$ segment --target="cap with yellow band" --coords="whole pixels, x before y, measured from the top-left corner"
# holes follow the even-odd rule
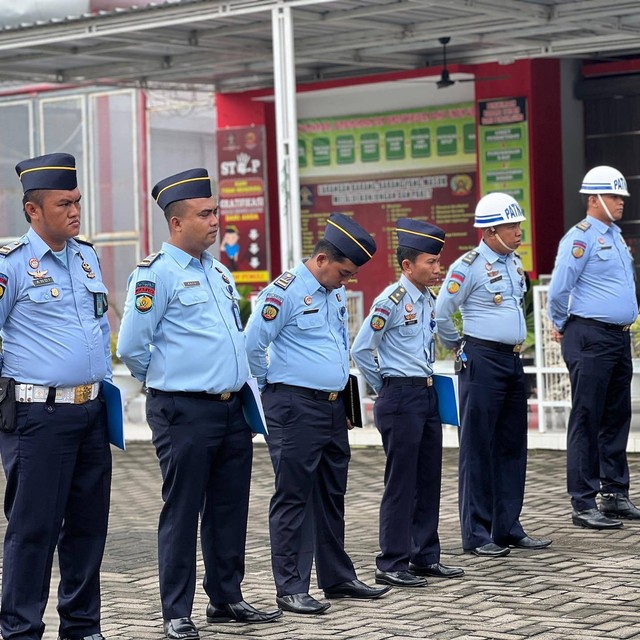
[[[24,193],[33,190],[73,190],[77,188],[77,175],[75,159],[72,155],[65,153],[53,153],[24,160],[16,165],[15,170],[22,184]]]
[[[168,205],[177,201],[198,198],[209,198],[212,196],[211,181],[206,169],[202,168],[194,168],[168,177],[160,181],[153,187],[151,196],[164,211]]]
[[[332,244],[357,266],[361,266],[371,259],[376,250],[376,244],[372,237],[356,222],[344,214],[334,213],[329,217],[325,231],[324,239]]]
[[[445,231],[435,225],[428,222],[410,218],[399,218],[396,223],[396,229],[399,246],[414,249],[421,252],[435,255],[439,255],[444,245],[445,239]]]

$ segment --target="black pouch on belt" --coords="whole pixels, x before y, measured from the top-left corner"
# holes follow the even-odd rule
[[[16,427],[16,410],[15,381],[13,378],[5,377],[0,377],[0,431],[5,432],[13,432]]]

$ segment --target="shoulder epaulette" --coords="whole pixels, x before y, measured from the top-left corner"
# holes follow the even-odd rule
[[[405,288],[400,284],[389,296],[389,297],[397,306],[400,302],[407,292]]]
[[[466,264],[470,265],[475,261],[479,254],[477,250],[471,250],[462,258],[462,262],[466,263]]]
[[[281,275],[274,281],[274,285],[284,290],[286,290],[290,285],[296,277],[296,275],[292,273],[287,271]]]
[[[74,237],[74,240],[80,244],[89,246],[93,248],[94,244],[89,241],[81,239],[77,237]]]
[[[0,248],[0,256],[6,256],[10,254],[17,249],[25,244],[25,240],[17,240]]]
[[[141,267],[145,268],[150,267],[156,259],[160,256],[160,252],[156,252],[151,254],[138,263],[137,267]]]
[[[575,225],[576,228],[584,232],[585,232],[591,227],[591,223],[586,220],[584,220],[579,223]]]

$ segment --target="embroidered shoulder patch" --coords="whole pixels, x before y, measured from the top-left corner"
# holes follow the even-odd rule
[[[575,225],[576,228],[584,232],[588,230],[591,226],[591,223],[586,220],[584,220],[579,223]]]
[[[144,267],[142,268],[150,267],[153,262],[159,257],[160,253],[161,252],[157,252],[151,254],[138,263],[137,267]]]
[[[149,312],[153,306],[153,301],[155,294],[155,282],[146,280],[136,282],[135,289],[135,307],[138,312],[143,313]]]
[[[462,258],[462,262],[466,263],[466,264],[470,265],[475,261],[479,254],[477,250],[473,250],[469,252]]]
[[[17,240],[0,248],[0,256],[6,256],[10,254],[26,243],[22,240]]]
[[[460,283],[456,280],[450,279],[447,284],[447,292],[451,294],[455,294],[459,291],[460,287]]]
[[[373,315],[371,318],[370,325],[373,331],[379,331],[383,329],[386,323],[386,319],[379,315]]]
[[[0,300],[2,299],[5,293],[7,284],[8,284],[8,277],[5,273],[0,273]]]
[[[279,307],[271,303],[266,303],[263,307],[261,314],[266,321],[270,321],[274,320],[277,316],[279,311]]]
[[[587,244],[576,239],[573,243],[571,252],[574,257],[578,259],[584,255],[586,248]]]
[[[406,293],[406,289],[400,285],[389,295],[389,299],[395,304],[398,305]]]
[[[274,281],[274,285],[284,290],[288,288],[295,278],[295,274],[289,272],[285,272]]]

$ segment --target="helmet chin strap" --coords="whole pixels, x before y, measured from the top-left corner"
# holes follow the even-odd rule
[[[597,194],[596,194],[598,199],[606,214],[611,221],[611,222],[615,222],[614,218],[610,212],[606,204],[599,193]]]
[[[507,245],[498,234],[497,230],[494,229],[494,235],[497,239],[504,249],[506,249],[508,253],[512,253],[517,250],[515,249],[517,248],[512,248]]]

